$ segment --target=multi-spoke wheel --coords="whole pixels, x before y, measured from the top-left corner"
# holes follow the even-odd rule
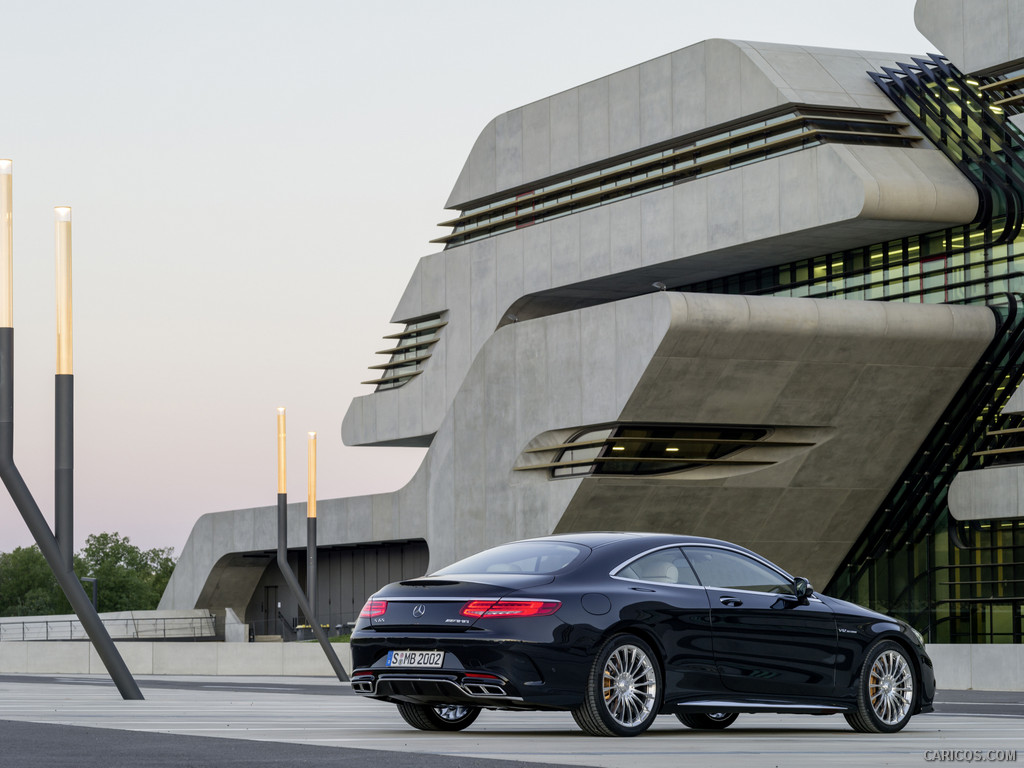
[[[858,683],[858,711],[844,715],[849,723],[857,732],[890,733],[899,731],[908,723],[914,711],[916,691],[914,667],[906,652],[898,643],[891,641],[881,641],[871,648],[866,655]]]
[[[653,653],[647,644],[638,638],[628,635],[617,635],[607,641],[596,656],[588,677],[583,704],[572,712],[578,725],[589,734],[601,736],[631,736],[640,734],[652,724],[659,711],[661,692],[661,671]]]
[[[704,730],[720,730],[726,728],[734,722],[738,718],[738,713],[732,712],[721,712],[717,713],[676,713],[676,717],[681,723],[690,728]]]
[[[410,725],[421,730],[436,731],[457,731],[466,728],[476,720],[480,713],[480,708],[453,704],[435,706],[402,702],[398,702],[397,707],[402,718]]]

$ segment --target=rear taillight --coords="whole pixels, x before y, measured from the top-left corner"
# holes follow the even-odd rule
[[[386,612],[387,606],[387,601],[383,600],[376,600],[372,598],[366,602],[359,615],[359,618],[372,618],[380,616]]]
[[[513,600],[501,599],[499,600],[475,600],[467,602],[461,609],[460,614],[466,617],[479,618],[546,616],[554,614],[561,606],[561,601],[519,600]]]

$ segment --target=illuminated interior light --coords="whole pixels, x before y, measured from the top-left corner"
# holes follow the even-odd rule
[[[669,447],[665,448],[666,452],[676,452],[680,451],[678,447]]]

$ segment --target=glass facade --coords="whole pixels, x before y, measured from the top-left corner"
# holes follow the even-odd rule
[[[688,285],[678,289],[693,292],[726,293],[775,296],[899,301],[925,303],[969,303],[1001,301],[1000,295],[1010,292],[1024,292],[1024,238],[1001,244],[994,244],[1004,227],[1004,216],[983,227],[961,227],[849,250]]]
[[[940,58],[932,58],[894,67],[872,76],[903,113],[965,172],[979,190],[981,205],[977,219],[970,225],[857,248],[681,287],[685,291],[781,296],[938,303],[981,303],[991,306],[1000,324],[994,342],[897,482],[825,591],[910,621],[930,642],[1021,643],[1024,639],[1024,526],[1022,520],[956,521],[947,508],[948,485],[958,472],[1009,463],[1024,463],[1024,417],[1003,415],[1000,410],[1024,376],[1024,285],[1024,237],[1020,237],[1024,176],[1021,172],[1024,139],[1007,118],[1006,88],[988,88],[982,80],[966,78]]]

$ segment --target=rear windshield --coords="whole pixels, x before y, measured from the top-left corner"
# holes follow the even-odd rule
[[[588,547],[564,542],[529,541],[506,544],[482,552],[464,559],[437,571],[434,575],[446,575],[499,573],[553,574],[565,570],[583,560],[590,551]]]

